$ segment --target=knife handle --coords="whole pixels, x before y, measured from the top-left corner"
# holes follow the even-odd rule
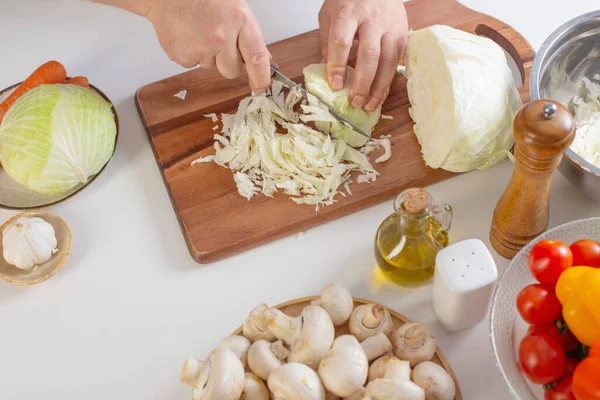
[[[271,77],[272,76],[273,76],[278,69],[278,65],[272,60],[270,60]]]

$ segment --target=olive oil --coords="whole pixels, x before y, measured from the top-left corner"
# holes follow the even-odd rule
[[[398,285],[409,287],[415,287],[427,283],[433,276],[435,268],[435,259],[438,252],[448,245],[448,232],[452,216],[451,208],[447,205],[436,207],[430,195],[422,189],[410,189],[399,196],[395,203],[396,212],[383,221],[378,230],[374,245],[374,252],[378,267],[386,278]],[[414,202],[406,206],[405,202],[410,202],[416,194],[421,196],[419,205],[415,208]]]

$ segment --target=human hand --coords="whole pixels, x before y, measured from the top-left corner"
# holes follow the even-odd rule
[[[350,104],[356,108],[363,108],[367,111],[374,111],[387,97],[390,85],[396,73],[396,68],[405,48],[408,30],[408,26],[405,8],[402,0],[325,0],[319,15],[323,59],[327,61],[327,74],[331,86],[335,91],[344,88],[348,58],[354,39],[358,38],[358,50],[355,74],[350,93]]]
[[[153,25],[160,43],[171,60],[187,68],[199,65],[203,68],[212,69],[216,67],[223,76],[230,79],[239,77],[245,66],[253,92],[260,92],[269,87],[271,82],[270,66],[270,54],[266,47],[262,31],[245,0],[150,0],[152,3],[146,15]]]

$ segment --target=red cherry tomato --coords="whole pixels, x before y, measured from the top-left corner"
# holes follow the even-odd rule
[[[522,318],[527,322],[534,325],[544,325],[553,323],[561,315],[562,307],[553,290],[548,289],[540,284],[533,284],[523,288],[517,297],[517,308]]]
[[[564,330],[559,330],[557,325],[558,321],[552,323],[544,325],[537,326],[535,325],[531,325],[528,330],[528,334],[534,331],[545,332],[549,334],[556,340],[557,340],[565,352],[568,353],[576,350],[580,344],[576,337],[566,328],[566,324],[564,322],[560,322],[560,324],[564,324]]]
[[[585,239],[574,242],[570,247],[572,253],[573,261],[572,261],[574,266],[587,266],[596,268],[600,268],[600,242],[599,242],[593,240]]]
[[[535,279],[542,284],[554,287],[562,272],[573,265],[573,256],[568,246],[564,242],[549,240],[543,240],[534,245],[529,255],[528,263],[530,271]]]
[[[519,348],[519,359],[521,367],[525,375],[533,382],[539,384],[548,384],[557,380],[564,376],[566,369],[566,357],[559,343],[548,334],[540,332],[533,332],[522,339]]]
[[[573,382],[572,384],[573,392],[577,400],[595,400],[600,399],[600,358],[596,357],[588,357],[580,362],[576,368],[573,377]]]
[[[567,376],[561,380],[553,387],[545,390],[544,396],[544,400],[577,400],[573,394],[572,389],[572,376]]]

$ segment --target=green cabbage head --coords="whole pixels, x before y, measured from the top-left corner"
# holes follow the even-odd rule
[[[66,192],[99,172],[108,161],[114,151],[117,128],[111,104],[93,90],[70,84],[40,85],[28,91],[16,101],[6,114],[0,127],[0,162],[11,178],[32,190],[46,194],[54,194]]]

